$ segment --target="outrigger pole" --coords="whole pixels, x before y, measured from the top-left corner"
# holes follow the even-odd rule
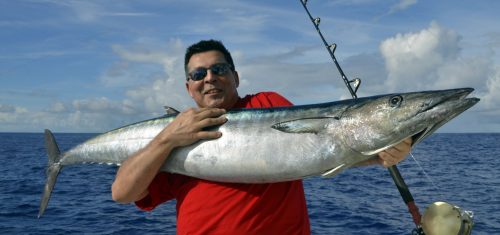
[[[413,197],[410,192],[396,165],[395,165],[388,168],[390,174],[400,194],[408,208],[416,227],[412,232],[412,234],[417,235],[425,235],[421,227],[421,215],[418,208],[415,203]],[[357,97],[356,93],[362,81],[358,78],[349,81],[347,77],[344,73],[336,59],[334,54],[336,48],[336,44],[328,44],[323,36],[319,27],[320,21],[320,17],[313,18],[309,11],[307,7],[307,0],[299,0],[303,6],[308,15],[310,19],[317,31],[330,55],[351,95],[353,99],[356,99]],[[351,85],[352,82],[354,86],[354,89]]]

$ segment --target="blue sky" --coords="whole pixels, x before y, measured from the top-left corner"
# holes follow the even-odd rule
[[[216,38],[223,41],[232,53],[241,79],[240,95],[270,90],[280,92],[296,104],[327,102],[350,97],[320,39],[298,0],[261,1],[247,0],[218,1],[198,0],[175,1],[165,0],[119,0],[97,1],[18,0],[0,2],[0,132],[40,132],[47,128],[57,132],[103,132],[129,123],[162,115],[164,104],[181,110],[195,105],[184,89],[183,54],[186,47],[202,39]],[[492,0],[477,1],[367,0],[309,0],[308,5],[313,16],[321,17],[321,29],[327,40],[338,44],[336,56],[349,78],[361,77],[363,81],[358,96],[367,96],[387,93],[465,87],[475,87],[474,96],[482,98],[480,103],[443,127],[440,132],[500,132],[500,19],[498,12],[500,1]]]

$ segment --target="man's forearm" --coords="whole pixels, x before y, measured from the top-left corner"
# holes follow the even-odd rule
[[[147,188],[156,175],[173,148],[168,142],[163,142],[160,140],[155,139],[141,150],[124,161],[118,171],[112,186],[112,199],[121,203],[130,203],[141,199],[148,194]]]

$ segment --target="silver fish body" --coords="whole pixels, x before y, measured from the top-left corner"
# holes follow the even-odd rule
[[[210,129],[222,131],[222,137],[216,140],[202,141],[173,151],[161,169],[168,172],[177,173],[214,181],[224,182],[261,183],[277,182],[303,178],[307,176],[319,174],[341,164],[365,160],[369,157],[357,153],[340,142],[336,141],[335,136],[327,132],[315,133],[289,133],[273,128],[275,124],[306,117],[307,118],[336,116],[341,109],[332,109],[330,104],[304,108],[246,109],[228,112],[225,116],[228,120],[224,125]],[[118,165],[129,156],[146,145],[175,118],[175,115],[150,120],[127,126],[98,136],[81,144],[65,153],[61,159],[61,165],[77,164],[87,162],[105,163]],[[337,121],[326,117],[325,121]]]
[[[214,181],[246,183],[263,183],[278,182],[304,178],[317,175],[332,176],[350,167],[375,156],[380,152],[396,144],[409,137],[413,137],[415,145],[442,125],[478,102],[478,98],[465,98],[474,89],[465,88],[449,90],[391,94],[320,104],[264,109],[248,109],[234,110],[225,114],[228,120],[225,124],[209,129],[222,131],[222,137],[214,140],[200,141],[192,145],[174,149],[160,170]],[[41,204],[39,216],[43,214],[59,171],[65,165],[85,163],[106,163],[118,165],[128,157],[145,146],[175,118],[174,114],[129,125],[103,134],[89,140],[64,153],[60,154],[52,134],[46,129],[46,140],[49,159],[48,177]]]

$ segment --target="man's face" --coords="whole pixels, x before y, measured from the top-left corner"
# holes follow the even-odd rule
[[[202,79],[197,81],[190,79],[186,82],[186,87],[189,94],[194,100],[199,107],[214,107],[228,109],[232,107],[237,102],[238,98],[237,88],[239,84],[239,78],[237,72],[230,69],[225,73],[221,75],[216,75],[210,70],[207,71],[207,75]],[[188,74],[199,68],[210,68],[213,64],[227,63],[222,53],[218,51],[206,51],[208,52],[199,53],[192,55],[187,65]]]

